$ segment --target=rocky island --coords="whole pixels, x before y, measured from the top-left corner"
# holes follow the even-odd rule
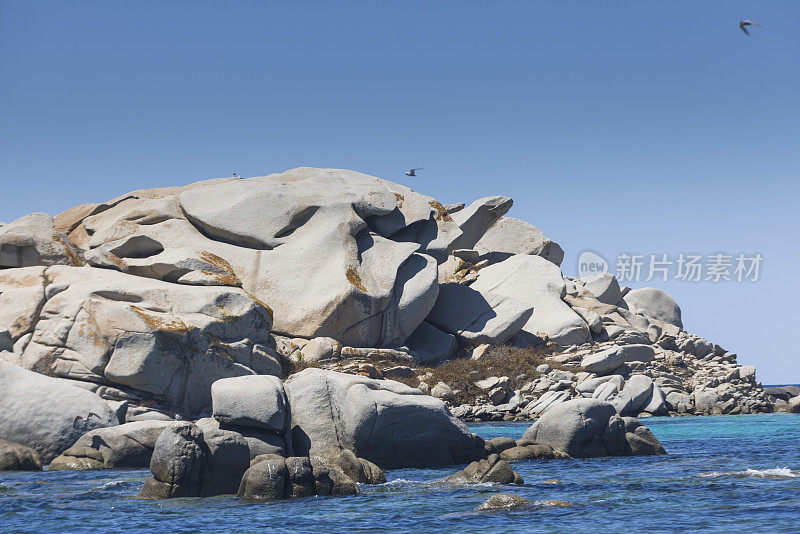
[[[0,469],[90,469],[149,466],[153,476],[141,488],[141,497],[158,498],[236,494],[251,500],[358,493],[358,485],[384,482],[383,469],[467,465],[441,483],[523,483],[508,461],[664,454],[665,450],[639,418],[651,415],[736,414],[800,410],[797,387],[763,389],[752,366],[740,366],[734,353],[684,330],[679,305],[657,288],[626,289],[609,273],[586,279],[564,277],[560,268],[564,251],[532,224],[505,216],[513,204],[507,196],[486,197],[468,204],[446,204],[393,182],[348,170],[302,168],[250,179],[224,178],[177,187],[135,191],[104,203],[80,205],[53,217],[39,212],[0,226]],[[461,421],[532,421],[523,438],[483,440]]]

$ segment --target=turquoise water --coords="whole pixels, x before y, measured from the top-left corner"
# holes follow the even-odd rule
[[[524,487],[481,486],[455,489],[434,482],[456,469],[387,471],[388,484],[362,487],[363,495],[351,497],[321,497],[264,504],[245,504],[232,497],[146,501],[134,499],[147,475],[147,470],[0,474],[0,532],[119,532],[144,531],[191,532],[243,532],[273,529],[285,532],[424,532],[618,532],[626,530],[669,532],[687,531],[800,532],[800,416],[787,414],[677,418],[650,418],[646,422],[671,454],[665,457],[515,462],[514,467],[527,481]],[[531,510],[496,513],[474,512],[475,507],[496,492],[511,491],[535,501],[560,500],[572,503],[570,507],[542,507]],[[487,438],[499,436],[520,437],[528,425],[519,423],[472,424],[473,431]],[[559,479],[561,484],[543,484],[546,479]]]

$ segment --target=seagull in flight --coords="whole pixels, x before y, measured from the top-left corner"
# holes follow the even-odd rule
[[[739,26],[740,28],[745,34],[749,36],[750,34],[747,29],[747,26],[755,26],[760,27],[760,24],[748,19],[740,21]]]
[[[424,170],[424,168],[413,168],[404,173],[407,176],[417,177],[416,171],[420,170]]]

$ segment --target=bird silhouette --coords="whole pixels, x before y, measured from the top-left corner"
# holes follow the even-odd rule
[[[415,177],[417,176],[416,171],[420,170],[424,170],[424,168],[413,168],[404,173],[406,174],[404,175]]]
[[[747,35],[749,36],[750,34],[747,29],[747,26],[755,26],[760,27],[760,24],[757,23],[748,19],[740,21],[739,26],[742,31]]]

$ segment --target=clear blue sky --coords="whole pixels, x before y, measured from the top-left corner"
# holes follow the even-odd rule
[[[0,220],[9,221],[35,210],[56,213],[79,203],[107,200],[131,189],[179,184],[228,174],[261,175],[302,165],[353,169],[403,182],[446,203],[502,193],[516,199],[511,215],[528,220],[566,248],[565,274],[575,274],[577,254],[590,247],[613,260],[620,251],[642,253],[761,253],[764,257],[759,283],[658,283],[680,302],[686,328],[738,352],[741,362],[756,364],[764,383],[800,382],[800,359],[796,339],[800,314],[797,298],[800,134],[800,3],[791,0],[766,2],[714,1],[390,2],[45,2],[0,1]],[[746,17],[762,23],[748,38],[737,26]],[[417,179],[403,179],[403,168],[426,167]]]

